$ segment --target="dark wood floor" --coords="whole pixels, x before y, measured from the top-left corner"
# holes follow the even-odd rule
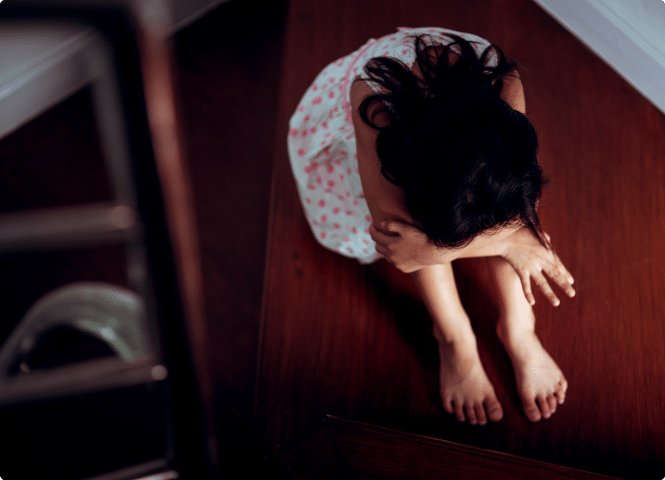
[[[189,171],[192,179],[201,246],[212,372],[217,384],[217,400],[221,412],[234,408],[247,422],[251,422],[256,378],[261,300],[277,107],[282,38],[287,2],[283,0],[268,3],[252,0],[227,2],[175,36],[180,114],[182,115]]]
[[[665,233],[665,118],[610,68],[529,0],[384,2],[344,0],[317,1],[291,0],[284,43],[263,315],[261,357],[255,426],[274,450],[282,450],[301,436],[326,414],[625,478],[662,478],[665,473],[665,315],[662,244]],[[462,295],[479,338],[481,357],[506,413],[502,422],[482,428],[460,424],[441,409],[437,393],[437,348],[429,332],[431,323],[408,278],[380,262],[367,268],[323,249],[313,238],[301,212],[284,145],[288,119],[305,89],[324,65],[357,48],[369,38],[386,34],[396,27],[431,25],[476,33],[496,43],[521,63],[528,113],[541,136],[540,162],[552,181],[544,195],[540,217],[560,256],[576,279],[577,296],[552,309],[541,295],[536,301],[537,333],[571,383],[566,401],[551,419],[532,425],[522,415],[509,360],[492,333],[496,312],[481,263],[467,261],[456,265]]]

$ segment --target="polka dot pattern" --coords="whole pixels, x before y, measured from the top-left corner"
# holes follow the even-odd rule
[[[358,77],[364,78],[363,66],[372,58],[383,56],[394,58],[411,67],[415,60],[415,48],[412,36],[428,34],[430,44],[447,44],[450,40],[445,34],[452,33],[476,43],[474,47],[479,54],[490,44],[478,36],[437,28],[400,28],[398,32],[376,39],[371,39],[358,50],[328,65],[316,78],[305,93],[290,120],[287,144],[291,166],[308,223],[316,239],[325,247],[345,256],[355,258],[362,263],[371,263],[380,257],[369,234],[369,227],[372,220],[362,189],[357,162],[355,134],[353,128],[349,93],[353,80]],[[378,92],[380,87],[371,83],[373,89]]]

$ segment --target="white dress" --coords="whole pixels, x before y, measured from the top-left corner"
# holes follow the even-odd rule
[[[399,28],[397,32],[377,39],[371,39],[358,50],[328,65],[316,78],[304,95],[290,120],[287,144],[291,166],[308,223],[316,239],[325,247],[345,256],[355,258],[362,263],[371,263],[380,257],[369,234],[369,227],[372,220],[364,197],[357,163],[356,144],[350,101],[350,90],[353,80],[359,77],[366,78],[362,68],[372,58],[386,56],[399,60],[411,69],[416,57],[414,36],[429,35],[428,44],[447,45],[451,40],[445,33],[455,34],[471,42],[479,56],[491,43],[474,35],[440,28]],[[378,85],[369,82],[373,89],[378,92]]]

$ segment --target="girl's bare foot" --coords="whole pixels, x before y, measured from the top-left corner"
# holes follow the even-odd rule
[[[475,339],[453,343],[449,343],[442,339],[436,326],[433,332],[439,343],[440,369],[440,393],[444,409],[449,413],[455,415],[459,421],[467,421],[472,425],[485,425],[488,419],[494,422],[501,420],[503,416],[502,408],[496,397],[493,387],[489,381],[480,361],[476,347]]]
[[[548,418],[556,411],[557,405],[562,404],[565,398],[567,382],[558,366],[542,346],[535,332],[535,318],[532,307],[524,295],[520,278],[510,264],[500,257],[490,257],[488,263],[497,285],[497,298],[501,312],[497,328],[497,334],[510,356],[514,369],[518,391],[526,417],[535,423],[543,418]]]
[[[543,418],[548,419],[556,411],[557,405],[564,403],[567,386],[567,381],[558,366],[543,347],[535,333],[531,328],[520,331],[510,331],[504,327],[511,323],[501,319],[497,325],[497,334],[510,356],[514,369],[518,393],[521,399],[524,413],[529,421],[536,422]],[[531,311],[531,321],[533,325],[533,315]]]

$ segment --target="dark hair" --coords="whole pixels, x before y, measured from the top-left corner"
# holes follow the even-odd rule
[[[544,179],[536,158],[538,147],[536,131],[526,117],[509,106],[500,96],[503,85],[502,77],[514,71],[516,64],[508,60],[497,46],[491,45],[478,57],[471,43],[455,35],[447,35],[453,40],[440,51],[432,47],[425,36],[415,37],[416,59],[423,78],[419,78],[402,62],[386,57],[373,58],[364,68],[370,80],[381,86],[382,93],[371,94],[360,104],[360,115],[363,121],[379,131],[376,146],[383,176],[405,190],[408,211],[422,226],[429,239],[439,246],[462,247],[483,231],[518,221],[533,228],[543,240],[536,209]],[[378,112],[386,112],[390,121],[378,126],[373,120]]]

